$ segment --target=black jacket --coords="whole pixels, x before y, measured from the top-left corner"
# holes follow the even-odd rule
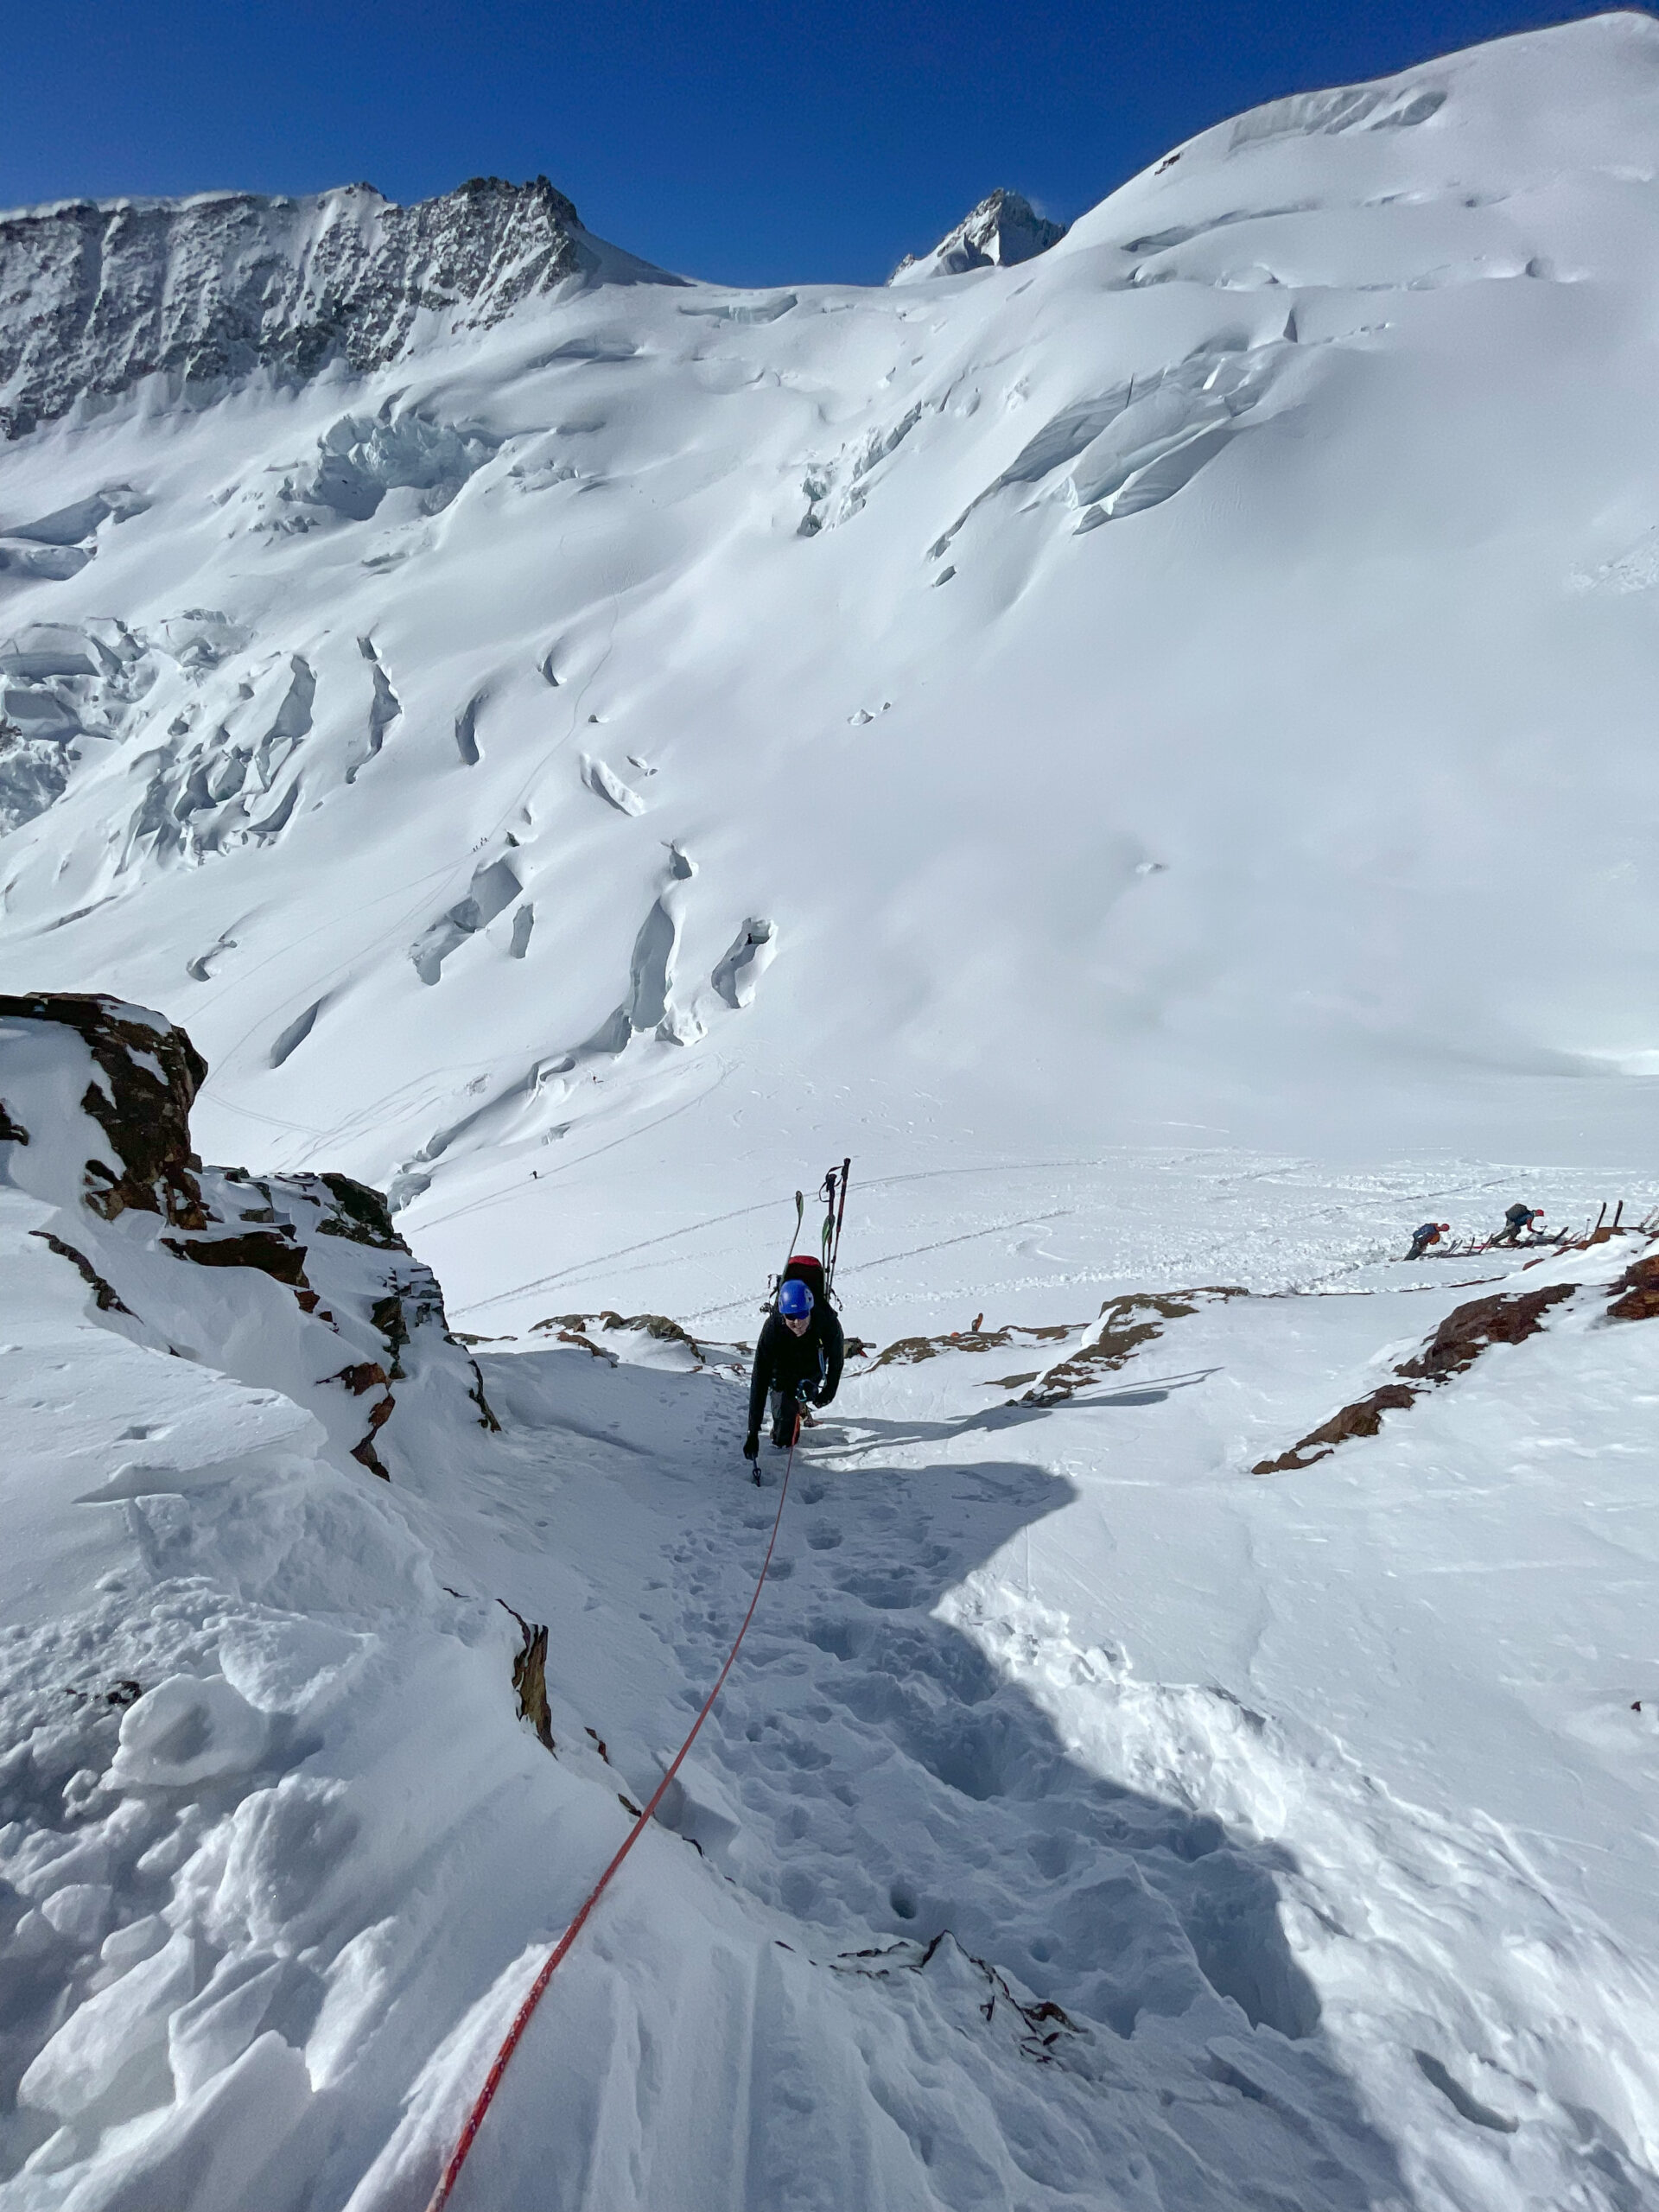
[[[797,1398],[815,1395],[821,1403],[832,1400],[838,1387],[844,1361],[844,1336],[839,1319],[825,1300],[815,1302],[808,1329],[798,1338],[774,1311],[761,1329],[753,1359],[747,1424],[752,1433],[759,1431],[769,1390],[775,1389]]]

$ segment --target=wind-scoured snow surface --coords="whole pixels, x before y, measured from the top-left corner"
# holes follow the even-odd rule
[[[458,2205],[663,2206],[1643,2212],[1659,2202],[1653,1329],[1610,1318],[1610,1287],[1646,1247],[1388,1265],[1426,1217],[1484,1233],[1520,1198],[1560,1222],[1621,1197],[1649,1213],[1659,1059],[1659,755],[1651,741],[1659,541],[1659,28],[1614,16],[1262,109],[1194,139],[1048,243],[969,220],[890,287],[733,291],[666,276],[591,236],[552,188],[481,184],[410,211],[359,187],[314,200],[81,204],[0,218],[0,937],[9,993],[110,992],[137,1025],[181,1024],[209,1065],[193,1121],[209,1214],[174,1242],[254,1231],[302,1250],[305,1281],[176,1254],[143,1210],[104,1219],[80,1039],[21,1018],[0,1030],[0,1395],[7,1421],[0,2164],[25,2212],[418,2212],[519,1994],[679,1744],[747,1605],[776,1500],[742,1478],[742,1363],[803,1184],[853,1153],[841,1303],[871,1346],[805,1451],[757,1625],[692,1762],[550,1992],[480,2138]],[[1563,1285],[1538,1329],[1412,1395],[1394,1375],[1465,1301]],[[516,1709],[519,1620],[546,1626],[552,1758]],[[399,1245],[331,1227],[325,1173],[388,1192]],[[1389,1408],[1325,1458],[1254,1474],[1382,1389]],[[385,1300],[421,1309],[400,1376]]]

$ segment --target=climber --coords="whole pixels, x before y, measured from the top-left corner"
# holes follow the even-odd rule
[[[1516,1203],[1507,1210],[1504,1217],[1504,1227],[1491,1241],[1493,1247],[1516,1244],[1523,1233],[1529,1233],[1544,1220],[1543,1210]]]
[[[820,1286],[823,1274],[816,1259],[791,1260],[779,1287],[775,1308],[763,1325],[753,1358],[744,1457],[753,1462],[758,1457],[762,1409],[770,1399],[772,1443],[780,1449],[791,1447],[798,1437],[805,1405],[828,1405],[836,1394],[844,1360],[844,1332],[827,1298],[793,1271],[817,1272]]]
[[[1407,1257],[1408,1262],[1421,1259],[1428,1247],[1440,1242],[1443,1233],[1449,1231],[1450,1223],[1428,1222],[1419,1226],[1413,1233]]]

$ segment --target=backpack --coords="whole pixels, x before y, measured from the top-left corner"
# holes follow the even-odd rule
[[[797,1280],[804,1282],[811,1293],[816,1311],[828,1302],[823,1262],[817,1255],[797,1254],[791,1256],[779,1279],[779,1288],[784,1281]]]
[[[1529,1222],[1534,1210],[1524,1205],[1517,1204],[1507,1211],[1505,1217],[1507,1223],[1516,1225]]]

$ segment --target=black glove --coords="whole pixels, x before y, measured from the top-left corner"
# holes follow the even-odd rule
[[[823,1385],[813,1395],[813,1403],[819,1408],[826,1407],[832,1400],[835,1393],[826,1385]]]
[[[760,1446],[759,1432],[752,1430],[747,1435],[742,1447],[744,1458],[751,1461],[758,1460]]]

